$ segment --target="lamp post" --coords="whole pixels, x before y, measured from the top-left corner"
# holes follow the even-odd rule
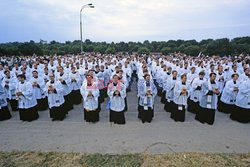
[[[80,31],[81,45],[81,53],[83,52],[83,48],[82,33],[82,13],[83,9],[89,7],[90,8],[94,8],[94,6],[91,2],[90,4],[83,5],[80,10]]]

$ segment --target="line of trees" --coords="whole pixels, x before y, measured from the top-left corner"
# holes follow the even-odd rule
[[[195,40],[183,40],[155,41],[151,42],[147,40],[143,42],[118,42],[120,43],[93,42],[88,39],[84,41],[83,46],[83,52],[93,52],[106,53],[113,54],[117,52],[130,52],[128,53],[136,52],[140,54],[147,54],[155,52],[166,54],[177,52],[181,52],[193,56],[197,56],[201,52],[208,55],[218,55],[222,56],[227,55],[242,54],[240,53],[249,54],[250,52],[250,37],[249,36],[245,37],[238,37],[231,40],[227,38],[217,39],[206,39],[199,42]],[[32,40],[28,42],[22,42],[0,43],[0,55],[31,55],[35,54],[40,55],[51,55],[76,54],[80,52],[80,40],[71,41],[67,41],[64,43],[62,43],[55,41],[48,42],[41,40],[37,43]]]

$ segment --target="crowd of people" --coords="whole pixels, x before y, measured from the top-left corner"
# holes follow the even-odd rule
[[[27,56],[4,56],[0,58],[0,120],[6,120],[11,118],[11,111],[15,112],[19,112],[20,120],[25,121],[32,121],[39,118],[39,112],[49,109],[49,115],[52,120],[64,120],[75,105],[83,104],[85,121],[94,123],[99,121],[99,113],[103,110],[100,105],[107,99],[107,107],[110,112],[109,121],[116,124],[126,124],[125,113],[128,109],[126,94],[130,91],[137,91],[138,103],[138,118],[143,123],[152,121],[154,117],[155,103],[156,96],[160,96],[166,112],[170,112],[170,116],[173,120],[183,122],[185,121],[186,112],[193,112],[196,120],[202,123],[213,124],[215,120],[215,113],[218,111],[227,114],[232,120],[244,123],[250,123],[250,57],[241,55],[222,57],[201,55],[197,57],[193,57],[178,53],[163,55],[158,54],[144,55],[118,53],[114,55],[108,54],[86,53],[81,55]],[[131,90],[131,86],[132,82],[136,82],[137,86],[136,90]]]

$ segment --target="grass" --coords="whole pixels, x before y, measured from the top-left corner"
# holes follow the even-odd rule
[[[204,153],[184,153],[162,154],[155,155],[149,154],[138,154],[116,155],[89,154],[73,153],[66,153],[50,152],[46,153],[42,152],[0,152],[0,166],[3,167],[62,167],[60,166],[69,167],[141,167],[165,167],[169,166],[174,167],[189,167],[194,166],[201,167],[221,167],[219,166],[234,167],[239,166],[246,167],[250,167],[250,153],[244,154]]]

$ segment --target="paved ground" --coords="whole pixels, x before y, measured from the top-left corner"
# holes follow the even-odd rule
[[[139,153],[143,152],[154,153],[177,152],[250,152],[250,124],[241,124],[230,120],[227,114],[216,113],[215,125],[211,126],[206,124],[201,124],[195,120],[193,113],[186,113],[186,121],[183,123],[177,123],[170,119],[170,114],[165,112],[159,98],[156,99],[155,113],[155,117],[152,123],[148,123],[142,124],[137,118],[137,101],[135,88],[133,86],[133,91],[127,95],[129,110],[125,115],[127,123],[124,125],[112,125],[108,122],[109,114],[105,109],[105,104],[102,105],[102,110],[100,114],[100,122],[93,124],[84,122],[83,119],[82,105],[75,106],[75,109],[69,113],[68,117],[62,122],[57,121],[53,122],[48,118],[48,111],[43,112],[39,112],[40,116],[39,120],[30,123],[20,121],[18,113],[12,113],[13,118],[7,121],[0,122],[0,151],[6,151],[18,150],[25,151],[56,151],[73,152],[96,153],[120,153]]]

